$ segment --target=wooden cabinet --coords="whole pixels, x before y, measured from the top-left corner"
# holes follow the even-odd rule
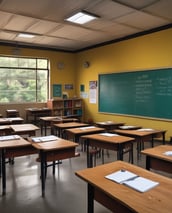
[[[52,115],[55,116],[60,116],[75,117],[80,119],[81,121],[83,117],[83,103],[82,99],[78,98],[73,98],[75,99],[62,99],[52,100],[48,100],[47,105],[48,108],[52,109]]]

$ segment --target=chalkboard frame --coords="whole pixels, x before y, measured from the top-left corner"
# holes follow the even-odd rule
[[[101,113],[116,114],[129,116],[136,117],[142,117],[154,119],[165,120],[172,120],[172,68],[170,67],[162,68],[146,70],[129,71],[125,72],[106,73],[98,75],[98,112]],[[141,90],[143,90],[143,83],[147,88],[145,92]],[[127,93],[124,95],[121,93]],[[144,99],[142,102],[142,97]]]

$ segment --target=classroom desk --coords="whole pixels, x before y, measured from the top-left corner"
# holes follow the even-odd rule
[[[26,121],[29,122],[29,117],[33,118],[32,117],[34,118],[32,120],[31,118],[31,123],[32,121],[35,125],[39,117],[47,116],[51,116],[52,110],[48,108],[44,107],[46,108],[28,108],[24,111],[26,111]]]
[[[172,201],[171,203],[172,192],[171,188],[172,184],[172,179],[153,173],[142,168],[126,162],[122,161],[118,161],[106,164],[92,168],[90,168],[75,172],[76,176],[77,176],[86,182],[88,186],[87,213],[94,213],[94,200],[100,203],[113,212],[120,213],[129,213],[133,212],[146,213],[167,213],[171,212],[172,208]],[[148,191],[143,193],[141,193],[122,184],[115,183],[114,181],[108,180],[105,176],[122,169],[130,171],[148,179],[159,182],[159,185]]]
[[[75,128],[80,127],[84,127],[89,126],[89,124],[77,122],[69,122],[65,123],[53,124],[54,127],[58,133],[58,136],[62,138],[63,138],[63,131],[66,129]]]
[[[146,169],[150,170],[151,169],[159,170],[164,172],[171,173],[172,175],[172,155],[170,156],[165,155],[164,153],[168,151],[171,151],[172,153],[172,146],[170,145],[162,145],[151,148],[140,151],[142,152],[140,153],[146,155]]]
[[[108,132],[108,130],[112,130],[118,128],[118,127],[123,125],[126,123],[120,122],[109,121],[106,121],[102,122],[96,122],[95,125],[101,128],[105,128]]]
[[[47,116],[45,117],[40,117],[41,133],[42,136],[43,134],[43,128],[44,130],[44,134],[46,137],[47,133],[47,126],[50,125],[51,127],[51,133],[54,134],[54,129],[52,128],[54,128],[53,124],[60,123],[75,122],[76,122],[79,120],[75,118],[68,118],[64,116],[65,117],[55,116]]]
[[[78,144],[70,141],[59,138],[57,140],[53,141],[44,142],[38,143],[32,142],[32,145],[38,150],[39,150],[40,155],[41,173],[41,179],[42,193],[42,197],[46,196],[45,195],[45,176],[46,162],[49,161],[55,162],[56,161],[70,158],[75,157],[75,149]]]
[[[114,150],[112,151],[117,151],[117,159],[119,160],[123,160],[123,156],[126,151],[130,153],[131,159],[131,163],[133,163],[133,143],[135,140],[134,138],[118,135],[113,134],[115,136],[111,136],[113,135],[108,133],[98,133],[100,134],[85,135],[81,137],[85,141],[87,148],[87,166],[88,168],[93,166],[92,157],[92,155],[90,155],[89,148],[89,146],[95,147],[103,149]]]
[[[1,160],[0,158],[0,163],[2,163],[2,194],[5,195],[6,193],[6,164],[5,159],[7,158],[11,158],[28,155],[37,153],[37,150],[32,146],[30,142],[27,141],[21,137],[19,138],[21,139],[8,140],[4,141],[0,141],[0,154]]]
[[[39,127],[36,126],[32,124],[16,124],[14,125],[10,125],[11,129],[13,130],[14,134],[25,135],[25,134],[29,136],[30,138],[30,136],[34,136],[36,135],[36,131],[39,130]]]
[[[24,119],[20,117],[7,117],[5,118],[0,118],[0,125],[17,124],[19,124],[23,123]]]
[[[106,131],[104,130],[106,129],[94,126],[89,126],[87,127],[74,128],[66,129],[65,131],[67,139],[71,139],[76,142],[78,143],[79,142],[79,138],[84,135],[99,133]]]
[[[0,135],[6,135],[11,134],[12,130],[10,126],[11,125],[0,125]]]
[[[20,117],[12,117],[10,118],[5,118],[8,119],[11,123],[12,124],[22,124],[24,121],[24,119]]]
[[[144,146],[144,142],[148,141],[148,140],[150,141],[151,139],[152,147],[153,147],[154,142],[154,138],[161,137],[162,137],[162,143],[165,144],[165,136],[166,130],[161,130],[145,129],[140,129],[136,130],[115,130],[111,132],[113,132],[130,137],[134,137],[136,139],[137,145],[137,156],[139,159],[140,152],[143,146]]]
[[[4,118],[0,118],[0,125],[7,125],[12,123],[8,120],[9,119]]]

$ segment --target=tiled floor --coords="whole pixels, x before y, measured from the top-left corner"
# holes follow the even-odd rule
[[[52,168],[49,167],[46,182],[46,187],[45,198],[42,198],[41,193],[40,169],[39,164],[36,160],[37,155],[28,156],[15,158],[15,164],[11,165],[7,164],[7,188],[5,196],[0,195],[0,213],[9,213],[13,212],[20,213],[64,213],[87,213],[87,184],[75,176],[75,171],[80,170],[86,168],[86,153],[82,151],[80,157],[64,160],[63,160],[61,164],[56,167],[56,173],[54,177],[52,174]],[[134,148],[134,163],[140,166],[145,168],[145,158],[143,155],[139,161],[136,158],[136,148]],[[95,202],[95,213],[107,213],[111,211],[109,211],[101,205]],[[110,155],[109,159],[105,154],[105,163],[111,162],[116,160],[116,152],[110,151]],[[101,164],[101,159],[97,159],[97,164]],[[128,161],[128,156],[125,156],[125,161]],[[2,192],[2,188],[0,185],[0,193]]]

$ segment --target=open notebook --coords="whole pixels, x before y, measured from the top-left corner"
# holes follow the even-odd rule
[[[106,178],[116,182],[120,184],[123,184],[132,188],[140,192],[145,192],[153,188],[159,184],[159,182],[156,182],[146,178],[138,176],[138,175],[128,171],[124,170],[120,170],[116,172],[108,175],[104,177]]]

